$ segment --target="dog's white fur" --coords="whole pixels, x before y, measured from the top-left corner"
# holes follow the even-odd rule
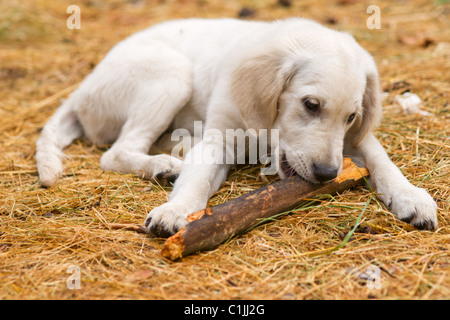
[[[317,183],[316,167],[340,171],[343,155],[349,156],[367,167],[371,174],[371,183],[381,199],[399,218],[420,228],[433,229],[437,227],[436,204],[427,192],[410,184],[394,164],[371,132],[381,119],[381,105],[376,66],[370,55],[356,43],[350,35],[331,30],[309,20],[295,18],[274,22],[251,22],[229,19],[213,20],[191,19],[163,23],[135,34],[114,47],[79,87],[62,105],[45,126],[37,143],[36,160],[42,186],[52,186],[63,173],[62,150],[75,139],[84,136],[97,144],[114,144],[101,158],[101,168],[127,173],[136,172],[150,178],[162,173],[179,174],[168,202],[148,213],[147,222],[149,230],[160,228],[172,233],[186,224],[185,218],[189,213],[205,208],[210,197],[226,179],[230,165],[210,162],[206,164],[183,163],[180,159],[165,154],[149,155],[154,148],[164,152],[170,152],[171,145],[167,136],[176,128],[186,128],[192,132],[194,119],[204,121],[206,130],[213,128],[225,133],[225,129],[280,129],[280,141],[277,149],[289,166],[305,179]],[[206,149],[200,146],[215,144],[214,139],[204,139],[189,151],[194,154]],[[315,113],[305,106],[308,99],[321,105]],[[287,173],[280,169],[279,175],[284,178]],[[352,122],[349,116],[354,112],[356,116]]]

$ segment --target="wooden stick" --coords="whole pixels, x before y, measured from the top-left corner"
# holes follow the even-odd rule
[[[138,233],[142,233],[144,234],[148,233],[147,229],[143,226],[140,225],[128,224],[110,223],[106,225],[113,230],[123,230],[134,231]]]
[[[202,250],[209,250],[213,249],[231,237],[244,232],[262,220],[293,209],[298,206],[307,199],[311,199],[322,194],[335,194],[364,183],[364,177],[369,176],[368,169],[358,167],[347,157],[344,161],[342,173],[331,182],[324,184],[312,184],[296,176],[278,181],[217,206],[207,208],[191,214],[187,217],[188,224],[181,229],[177,233],[166,240],[161,252],[162,256],[172,260],[178,259],[195,252]]]

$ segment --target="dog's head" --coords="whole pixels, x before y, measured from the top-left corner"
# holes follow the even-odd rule
[[[280,38],[275,45],[263,45],[263,48],[252,50],[253,54],[243,59],[233,74],[232,95],[247,128],[257,129],[279,129],[279,175],[283,178],[296,174],[313,183],[325,182],[336,177],[341,172],[344,144],[355,146],[361,142],[369,131],[377,125],[381,116],[381,104],[377,70],[372,57],[354,41],[351,36],[311,23],[301,37],[294,33],[292,28],[287,28],[285,35],[280,28]]]

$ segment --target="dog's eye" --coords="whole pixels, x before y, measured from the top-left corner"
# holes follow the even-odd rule
[[[305,107],[313,113],[315,113],[319,110],[320,104],[320,103],[317,99],[311,98],[309,98],[304,101],[304,103]]]
[[[348,117],[347,122],[348,124],[352,123],[356,116],[356,113],[353,113]]]

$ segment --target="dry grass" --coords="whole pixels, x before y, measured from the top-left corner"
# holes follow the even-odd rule
[[[185,0],[175,1],[81,1],[82,30],[69,30],[65,27],[67,6],[73,1],[27,1],[2,1],[0,10],[0,299],[347,299],[450,299],[450,291],[449,143],[450,129],[449,95],[450,63],[449,56],[432,54],[439,43],[450,40],[449,7],[446,1],[378,2],[382,10],[382,30],[366,29],[366,9],[370,2],[360,1],[343,5],[344,1],[296,2],[289,8],[278,6],[276,0],[256,1]],[[333,28],[350,31],[374,56],[378,63],[384,89],[399,81],[407,81],[411,90],[424,100],[423,108],[432,113],[432,117],[403,114],[392,98],[403,89],[392,90],[385,101],[384,122],[376,133],[394,161],[414,184],[428,189],[439,205],[439,229],[435,232],[417,231],[394,217],[381,205],[372,199],[363,215],[360,226],[343,248],[331,252],[355,224],[371,195],[368,189],[360,188],[335,197],[323,197],[321,204],[299,209],[270,223],[262,225],[214,250],[187,257],[180,262],[169,262],[159,255],[163,240],[128,231],[109,229],[109,223],[141,223],[149,210],[165,201],[168,190],[132,176],[100,171],[99,158],[104,150],[81,140],[67,149],[66,174],[58,185],[50,189],[40,189],[34,160],[35,144],[40,129],[58,106],[58,101],[74,88],[116,42],[135,31],[160,21],[182,17],[235,17],[244,5],[255,8],[257,20],[300,15],[331,24]],[[232,171],[227,184],[211,199],[211,204],[217,204],[266,184],[257,176],[258,168],[247,167]],[[77,265],[81,271],[81,290],[69,290],[66,285],[68,265]],[[371,264],[381,269],[381,289],[370,289],[366,286],[365,273]],[[405,36],[413,37],[418,43],[406,44],[397,42]],[[420,46],[424,37],[433,41],[427,48]]]

